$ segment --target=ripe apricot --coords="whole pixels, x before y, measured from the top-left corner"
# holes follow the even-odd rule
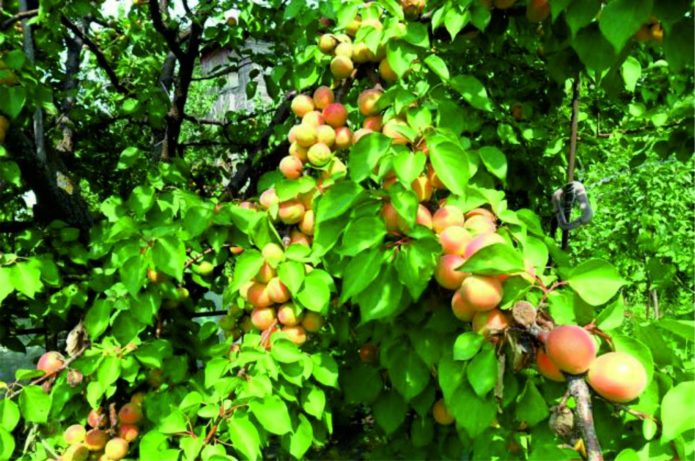
[[[575,325],[565,325],[554,328],[549,334],[545,344],[547,355],[558,368],[563,371],[572,374],[580,374],[585,372],[590,366],[596,357],[597,347],[592,337],[585,329]]]
[[[353,58],[353,47],[352,43],[348,42],[342,42],[337,45],[334,51],[335,56],[342,56],[348,58]]]
[[[118,413],[118,419],[120,423],[127,424],[135,424],[139,422],[142,418],[142,410],[140,406],[132,403],[127,403],[121,407]]]
[[[395,82],[398,78],[397,74],[394,72],[387,59],[382,59],[379,65],[379,74],[383,80],[389,83]]]
[[[460,209],[451,205],[447,205],[438,209],[433,215],[432,220],[433,230],[438,234],[442,232],[447,228],[451,226],[463,226],[464,222],[464,215]]]
[[[447,190],[446,186],[445,186],[432,166],[428,163],[427,170],[427,175],[434,189],[438,189]]]
[[[434,276],[435,279],[439,285],[447,289],[453,290],[459,288],[466,277],[466,273],[457,270],[465,261],[462,257],[457,255],[446,254],[441,256],[435,269]]]
[[[301,315],[301,309],[297,308],[294,304],[290,303],[286,303],[279,307],[277,311],[277,318],[279,322],[283,325],[288,326],[295,326],[300,323]]]
[[[264,284],[255,282],[248,288],[247,295],[248,301],[253,307],[258,308],[262,308],[270,306],[272,303],[267,290],[267,286]]]
[[[382,127],[383,127],[382,122],[382,115],[372,115],[367,117],[366,117],[363,123],[362,127],[369,129],[373,131],[381,131]]]
[[[502,10],[511,8],[516,2],[516,0],[494,0],[493,3],[495,8],[500,9]]]
[[[329,147],[325,144],[321,143],[317,143],[310,147],[307,154],[308,159],[311,164],[318,167],[324,166],[329,163],[333,156],[331,151]]]
[[[63,356],[59,352],[53,351],[48,351],[41,356],[38,361],[36,368],[43,371],[47,374],[53,374],[59,371],[64,366],[65,360]]]
[[[301,124],[304,124],[312,126],[318,129],[318,127],[324,124],[324,118],[321,111],[314,110],[305,114],[302,118]]]
[[[400,3],[403,9],[405,15],[410,18],[414,18],[420,15],[424,11],[426,0],[401,0]]]
[[[263,308],[255,308],[251,313],[251,322],[255,328],[262,331],[267,329],[272,325],[276,318],[276,314],[275,309],[267,307]]]
[[[500,333],[507,329],[509,325],[509,321],[504,313],[498,309],[494,309],[489,311],[480,311],[475,314],[472,321],[472,330],[486,337]]]
[[[325,123],[336,129],[345,125],[347,121],[348,115],[346,108],[343,104],[334,102],[326,106],[323,110],[322,116],[324,117]]]
[[[544,21],[550,14],[550,9],[549,0],[530,0],[527,6],[526,12],[526,16],[529,21],[533,23],[538,23]]]
[[[335,130],[329,125],[320,125],[317,129],[317,141],[330,147],[334,146],[336,135]]]
[[[431,199],[433,193],[433,189],[430,181],[427,176],[420,176],[411,183],[411,186],[416,195],[419,202],[427,201]]]
[[[385,222],[387,232],[399,232],[399,216],[395,209],[391,203],[385,203],[382,208],[381,214]]]
[[[267,243],[261,250],[262,255],[266,262],[268,262],[272,267],[276,267],[284,258],[284,251],[280,245],[273,243]]]
[[[451,301],[451,306],[454,316],[463,321],[470,322],[478,311],[466,302],[465,298],[462,295],[459,288],[454,294]]]
[[[311,242],[310,237],[306,235],[297,229],[293,229],[290,234],[290,244],[297,244],[301,245],[310,246]]]
[[[295,128],[295,139],[298,144],[303,147],[310,147],[317,142],[317,130],[316,126],[309,124],[302,123]]]
[[[600,395],[610,401],[620,403],[627,403],[638,397],[643,392],[647,385],[647,373],[642,363],[628,353],[620,352],[610,352],[597,357],[590,366],[587,376],[587,380],[592,389]]]
[[[455,419],[446,406],[442,398],[433,405],[432,411],[433,417],[436,422],[441,425],[450,425],[454,423]]]
[[[494,222],[489,220],[488,218],[480,215],[474,215],[467,219],[464,224],[464,227],[470,231],[471,235],[476,236],[481,234],[494,233],[496,230],[496,226]]]
[[[325,54],[331,54],[337,45],[337,41],[333,35],[329,34],[323,34],[319,39],[318,46],[321,52]]]
[[[471,275],[463,281],[459,290],[466,303],[478,311],[488,311],[493,309],[498,306],[502,299],[502,295],[503,291],[501,282],[497,278],[478,275]]]
[[[368,47],[365,43],[356,43],[353,47],[353,53],[352,58],[353,62],[360,64],[365,63],[371,61],[375,59],[375,55]]]
[[[290,292],[286,286],[278,277],[274,277],[268,282],[267,287],[268,294],[272,302],[280,304],[287,302],[290,298]]]
[[[97,428],[105,426],[106,422],[106,417],[103,413],[101,407],[96,409],[92,409],[89,413],[87,417],[87,424],[93,428]]]
[[[301,161],[297,158],[293,156],[289,155],[280,160],[279,169],[285,178],[290,179],[296,179],[300,177],[302,173],[303,169],[303,165]]]
[[[289,154],[298,159],[304,164],[308,160],[307,154],[308,152],[308,148],[301,146],[295,142],[292,142],[289,149]],[[318,137],[318,128],[317,130],[317,139]]]
[[[498,234],[494,233],[490,233],[486,234],[482,234],[475,237],[466,245],[465,250],[463,254],[464,258],[468,259],[474,254],[482,248],[498,243],[505,244],[506,242],[503,237]]]
[[[377,349],[375,345],[371,343],[366,343],[360,347],[359,352],[360,360],[365,363],[372,363],[376,362],[378,354],[377,353]]]
[[[291,103],[291,109],[294,114],[300,118],[304,116],[305,114],[314,110],[314,104],[312,98],[303,94],[301,94],[294,97]]]
[[[117,437],[108,441],[104,449],[104,453],[110,460],[117,461],[123,458],[127,455],[128,451],[128,442],[122,438]]]
[[[118,430],[118,436],[123,439],[129,442],[133,441],[137,438],[139,434],[139,430],[137,425],[133,424],[120,424]]]
[[[89,452],[88,448],[84,445],[80,444],[76,444],[68,447],[59,459],[62,461],[86,461],[89,457]]]
[[[295,199],[291,199],[284,202],[280,203],[278,212],[278,216],[281,222],[288,224],[295,224],[301,221],[305,211],[303,204],[299,200]]]
[[[406,144],[410,141],[400,132],[400,129],[409,127],[408,125],[403,119],[394,118],[385,123],[382,129],[382,134],[392,139],[393,144]]]
[[[318,332],[323,325],[324,321],[323,317],[318,314],[310,311],[305,313],[302,321],[302,325],[307,332],[313,333]]]
[[[536,355],[536,363],[539,371],[541,375],[550,380],[558,382],[564,382],[566,379],[562,372],[552,361],[547,355],[543,349],[544,348],[538,348]]]
[[[269,263],[265,262],[257,274],[255,280],[262,283],[268,283],[272,278],[276,276],[276,271]]]
[[[359,94],[358,99],[358,105],[360,113],[365,116],[375,115],[378,111],[377,107],[379,99],[380,99],[383,93],[377,89],[368,89]]]
[[[462,226],[453,225],[444,229],[439,235],[440,243],[445,254],[453,254],[461,256],[464,255],[466,249],[472,239],[470,233]]]
[[[98,429],[92,429],[86,432],[85,437],[84,445],[88,448],[89,451],[99,451],[103,449],[106,444],[108,440],[108,434],[104,430]]]
[[[307,338],[306,330],[300,325],[296,325],[294,326],[284,326],[281,330],[287,334],[289,340],[298,345],[302,345],[306,342]]]
[[[335,98],[333,90],[327,86],[319,86],[314,92],[313,96],[313,100],[315,108],[321,110],[328,106],[329,104],[333,103]]]
[[[321,173],[321,177],[325,179],[331,178],[332,176],[347,172],[347,166],[338,158],[334,156],[331,160],[328,165]]]
[[[279,204],[279,199],[276,192],[274,188],[265,190],[260,196],[259,199],[260,205],[267,209],[268,209],[275,205]]]
[[[64,440],[68,445],[72,445],[84,442],[87,430],[81,425],[79,424],[74,424],[65,429],[63,433]]]
[[[305,234],[310,236],[314,234],[314,210],[307,210],[304,215],[298,226],[301,232]]]
[[[475,208],[465,213],[465,219],[469,219],[475,216],[483,216],[487,218],[494,223],[498,220],[494,213],[489,210],[485,208]]]
[[[364,136],[368,134],[373,132],[373,130],[366,128],[359,128],[354,134],[353,138],[353,142],[356,143]]]
[[[330,64],[330,69],[332,74],[336,79],[341,80],[346,78],[350,76],[354,69],[354,65],[352,61],[349,57],[343,56],[335,56],[332,60]]]
[[[343,127],[335,128],[335,147],[339,149],[345,149],[350,147],[353,143],[353,135],[351,130],[347,127]]]

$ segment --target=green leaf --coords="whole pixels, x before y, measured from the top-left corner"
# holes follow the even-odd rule
[[[385,253],[379,248],[374,248],[368,251],[361,252],[351,259],[344,271],[341,296],[340,301],[343,303],[352,297],[360,293],[375,280],[381,270],[381,265],[384,259]]]
[[[471,22],[475,27],[481,31],[484,31],[487,27],[490,21],[492,16],[491,11],[480,2],[473,2],[470,6],[471,18]]]
[[[302,414],[298,414],[298,424],[292,435],[290,436],[289,451],[292,456],[298,459],[302,459],[311,446],[314,437],[312,423]]]
[[[444,24],[451,37],[452,42],[458,34],[467,23],[470,19],[470,13],[466,9],[462,14],[457,8],[449,7],[444,15]]]
[[[11,267],[0,267],[0,306],[3,300],[11,293],[14,291],[14,287],[11,281]]]
[[[634,92],[638,81],[641,76],[641,65],[639,61],[632,56],[628,56],[621,66],[621,74],[627,90],[631,92]]]
[[[346,402],[356,404],[364,403],[369,404],[375,401],[380,394],[383,386],[382,379],[377,369],[371,365],[359,362],[354,368],[348,368],[341,371],[340,378],[341,389],[344,391]]]
[[[352,206],[362,193],[363,189],[359,185],[354,182],[348,181],[344,181],[332,186],[327,192],[323,194],[319,200],[316,212],[316,222],[319,223],[330,220],[342,215],[351,209]]]
[[[326,396],[324,391],[317,387],[311,386],[309,389],[305,388],[302,394],[302,407],[305,412],[320,420],[322,417],[326,404]]]
[[[486,342],[482,349],[471,361],[466,368],[466,372],[468,380],[476,394],[481,397],[484,396],[495,387],[498,377],[498,363],[494,348],[491,344]]]
[[[6,160],[4,161],[0,161],[0,178],[6,182],[14,185],[20,188],[21,184],[21,172],[17,163],[13,161]]]
[[[515,249],[509,245],[501,243],[496,243],[482,248],[473,254],[458,271],[489,275],[495,275],[516,273],[525,271],[524,261],[521,254]]]
[[[186,249],[184,243],[178,237],[168,236],[157,239],[152,250],[153,260],[156,268],[180,281],[182,278],[184,266],[186,259]]]
[[[396,183],[390,187],[388,191],[391,203],[399,216],[403,219],[407,227],[410,228],[414,226],[416,220],[416,216],[418,205],[417,197],[413,191],[406,189],[400,184]]]
[[[358,142],[351,147],[348,162],[348,167],[350,175],[353,181],[360,182],[369,177],[381,158],[387,153],[391,144],[391,139],[380,133],[369,133],[361,138]]]
[[[600,72],[610,67],[616,59],[615,51],[613,47],[600,32],[595,24],[583,28],[572,41],[571,45],[577,53],[581,61],[588,69],[596,72]]]
[[[493,395],[485,399],[480,397],[471,389],[469,385],[465,384],[457,389],[450,398],[445,397],[445,403],[454,416],[458,424],[467,432],[470,437],[475,438],[488,428],[495,418],[497,407]]]
[[[249,403],[249,409],[254,416],[268,432],[279,435],[282,435],[291,431],[292,427],[287,405],[278,396],[272,395],[260,401],[254,400]]]
[[[183,223],[184,227],[191,237],[197,236],[204,232],[209,226],[213,218],[213,210],[207,206],[194,206],[187,210]]]
[[[4,428],[0,427],[0,461],[5,461],[10,460],[15,449],[15,441],[11,433]]]
[[[648,19],[653,7],[653,0],[614,0],[607,3],[601,12],[599,20],[599,28],[603,34],[613,46],[616,52],[619,53],[627,42],[640,28],[643,23]]]
[[[427,159],[425,155],[421,152],[414,153],[404,150],[396,155],[393,159],[393,166],[397,176],[401,183],[409,187],[414,180],[421,174],[424,169]]]
[[[146,274],[147,268],[143,256],[138,253],[131,257],[118,267],[118,270],[121,281],[131,295],[135,298],[146,281]]]
[[[417,58],[417,54],[413,46],[403,41],[391,39],[386,46],[386,55],[390,66],[400,79],[410,68],[413,61]]]
[[[505,154],[495,147],[489,146],[481,147],[478,152],[481,159],[488,171],[498,178],[503,181],[506,179],[507,171],[507,160]]]
[[[545,400],[535,385],[531,380],[527,380],[524,389],[518,399],[515,414],[516,421],[525,422],[530,426],[534,426],[545,419],[549,416],[549,410]]]
[[[475,77],[468,75],[458,75],[450,80],[450,85],[470,104],[475,108],[480,110],[489,111],[493,110],[490,102],[485,88],[481,82]]]
[[[20,262],[11,267],[10,276],[10,283],[16,290],[32,299],[37,292],[41,291],[43,284],[41,281],[41,276],[40,269],[31,264],[23,262]]]
[[[607,306],[599,315],[596,322],[598,327],[604,331],[616,329],[621,326],[625,317],[624,312],[624,303],[622,297],[619,297],[616,301]]]
[[[337,364],[334,358],[325,352],[312,354],[311,358],[313,363],[312,376],[320,383],[332,387],[337,387],[339,373]]]
[[[581,29],[591,23],[601,9],[601,3],[596,0],[572,0],[566,12],[566,20],[573,37]],[[554,2],[550,2],[554,17],[556,17],[555,13]]]
[[[656,325],[661,328],[682,338],[688,341],[693,341],[695,338],[695,322],[687,320],[664,319],[657,320]]]
[[[305,268],[302,263],[295,261],[287,261],[280,264],[277,269],[278,276],[282,282],[286,285],[290,292],[294,295],[299,291],[305,278]]]
[[[259,272],[265,261],[261,253],[256,250],[245,250],[242,254],[237,257],[234,268],[234,274],[228,289],[232,292],[238,291],[241,286],[255,277]]]
[[[319,270],[314,270],[307,275],[304,281],[304,285],[302,289],[298,294],[296,298],[303,306],[310,310],[324,314],[327,313],[330,299],[330,287],[326,280],[331,278],[326,272]]]
[[[114,356],[107,356],[102,361],[97,372],[97,376],[99,383],[103,389],[107,389],[111,384],[115,383],[120,375],[121,367],[120,368],[121,359]]]
[[[416,300],[420,297],[427,287],[434,273],[441,247],[438,241],[433,238],[422,238],[401,246],[401,251],[397,253],[395,264],[399,279],[406,287],[412,298]]]
[[[440,389],[441,388],[444,398],[448,401],[452,399],[455,391],[464,382],[465,376],[465,369],[462,364],[456,361],[451,357],[444,357],[439,363],[437,371],[438,371],[437,376]]]
[[[19,398],[19,407],[24,420],[31,423],[47,423],[51,405],[51,399],[50,395],[46,394],[40,386],[34,385],[28,385],[23,388]]]
[[[673,71],[679,71],[685,67],[693,67],[693,57],[695,44],[693,42],[695,41],[691,18],[687,17],[683,17],[680,21],[677,22],[665,36],[664,41],[664,51],[670,67]]]
[[[135,147],[128,147],[122,151],[117,165],[115,170],[121,170],[126,169],[134,165],[136,161],[145,155],[137,148]]]
[[[238,451],[247,458],[251,460],[257,459],[261,457],[260,445],[261,441],[257,427],[250,421],[247,411],[237,410],[230,419],[228,419],[229,433],[234,449]]]
[[[389,368],[390,375],[393,385],[398,392],[408,401],[422,392],[430,381],[430,372],[428,367],[412,349],[405,347],[400,347],[392,351],[391,365]]]
[[[572,270],[567,277],[567,281],[569,285],[584,301],[593,306],[604,304],[614,296],[617,292],[626,282],[622,279],[613,266],[603,260],[595,259],[591,259],[581,264]]]
[[[666,393],[661,403],[661,419],[663,426],[661,440],[661,444],[666,444],[685,432],[695,428],[695,421],[689,409],[695,408],[695,381],[688,381],[677,384]]]
[[[386,317],[392,315],[400,308],[404,293],[404,287],[397,277],[393,266],[387,265],[382,270],[372,284],[353,299],[360,307],[361,322],[365,322]]]
[[[423,61],[435,74],[439,76],[442,81],[448,81],[450,77],[449,71],[444,60],[436,55],[430,55]]]
[[[404,422],[408,406],[403,399],[398,393],[392,391],[383,394],[375,403],[373,407],[373,412],[376,423],[388,434],[392,433]]]
[[[426,25],[421,23],[415,22],[406,22],[406,32],[403,36],[403,40],[413,45],[423,48],[427,48],[430,46],[429,35]],[[398,9],[402,11],[403,11],[399,8]]]
[[[454,343],[453,350],[453,356],[454,360],[460,360],[464,361],[469,360],[477,354],[484,341],[484,336],[469,331],[459,335]]]
[[[340,253],[345,255],[352,256],[356,255],[381,243],[386,235],[386,229],[384,220],[379,217],[371,216],[365,216],[349,221],[344,233]]]
[[[20,418],[20,414],[19,409],[16,403],[11,400],[7,398],[3,398],[0,402],[0,427],[10,432],[14,430],[18,423]]]
[[[185,415],[178,409],[175,409],[159,421],[158,427],[159,431],[165,434],[174,434],[188,431],[188,428]]]
[[[271,356],[277,361],[283,363],[294,363],[303,359],[304,355],[296,345],[287,339],[275,339],[274,337],[270,340],[272,341]]]
[[[430,151],[430,159],[435,171],[442,182],[451,192],[457,195],[463,195],[469,179],[469,165],[464,151],[458,145],[451,142],[433,143],[428,142],[428,146]]]
[[[0,89],[0,111],[6,114],[11,119],[16,118],[20,113],[26,103],[27,93],[26,89],[22,86],[9,86],[3,85]]]

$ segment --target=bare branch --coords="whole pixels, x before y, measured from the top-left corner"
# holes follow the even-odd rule
[[[192,78],[193,81],[200,81],[209,80],[228,75],[231,72],[237,71],[239,67],[237,64],[226,66],[217,71],[212,74],[207,75],[199,77]]]
[[[184,59],[184,53],[178,42],[178,34],[176,30],[170,28],[164,24],[158,0],[149,0],[150,17],[151,16],[154,28],[163,36],[169,48],[180,61]]]
[[[0,23],[0,30],[4,30],[10,27],[17,22],[22,20],[31,18],[38,15],[39,9],[31,9],[33,10],[22,11]]]
[[[566,375],[568,383],[568,390],[574,398],[576,403],[576,410],[577,422],[581,430],[587,452],[587,461],[603,461],[603,457],[594,425],[591,402],[591,398],[589,390],[583,376],[571,375]]]

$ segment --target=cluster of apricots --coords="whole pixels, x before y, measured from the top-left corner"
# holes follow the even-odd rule
[[[67,447],[57,461],[85,461],[89,460],[106,461],[117,461],[126,457],[129,450],[129,444],[137,439],[140,432],[138,424],[142,421],[143,415],[142,411],[143,393],[138,393],[132,396],[131,401],[121,406],[117,414],[117,426],[106,429],[109,419],[101,408],[91,410],[87,417],[87,427],[80,424],[75,424],[66,428],[63,434]]]
[[[241,286],[239,290],[239,294],[250,312],[246,316],[244,310],[235,307],[230,309],[227,315],[220,319],[220,326],[226,333],[236,338],[242,333],[254,329],[271,334],[279,329],[285,333],[291,341],[298,345],[304,344],[307,339],[307,333],[317,333],[323,325],[324,321],[323,317],[314,312],[306,310],[292,302],[290,291],[277,275],[277,267],[285,258],[284,251],[280,246],[274,243],[268,243],[263,247],[262,252],[264,262],[254,279]],[[307,273],[313,270],[312,265],[306,264],[304,269]]]
[[[536,363],[541,374],[548,379],[555,381],[562,382],[566,379],[564,373],[575,375],[581,375],[586,373],[586,381],[596,393],[610,401],[618,403],[627,403],[638,397],[644,390],[647,384],[647,373],[642,363],[628,353],[622,352],[610,352],[597,356],[597,345],[592,335],[584,328],[574,325],[555,326],[544,338],[544,348],[539,348],[536,357]]]

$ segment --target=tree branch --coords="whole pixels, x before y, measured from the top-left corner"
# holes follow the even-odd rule
[[[38,15],[39,9],[31,9],[33,10],[22,11],[11,17],[7,19],[0,24],[0,30],[4,30],[10,27],[17,22],[21,20],[28,19]]]
[[[98,46],[78,27],[74,24],[65,16],[61,16],[61,22],[86,45],[95,56],[98,64],[106,73],[113,87],[120,93],[124,94],[128,92],[127,90],[120,82],[112,67]]]
[[[192,78],[193,81],[201,81],[213,79],[227,75],[231,72],[236,71],[240,68],[238,64],[226,66],[211,74],[199,77]]]
[[[566,375],[568,383],[568,389],[570,393],[574,398],[576,403],[576,413],[579,424],[587,451],[587,461],[603,461],[603,457],[594,425],[591,403],[591,399],[589,390],[583,376],[571,375]]]
[[[177,31],[168,27],[163,21],[159,3],[158,0],[149,0],[150,15],[155,29],[162,35],[171,51],[177,58],[180,62],[185,59],[185,55],[178,42]]]

